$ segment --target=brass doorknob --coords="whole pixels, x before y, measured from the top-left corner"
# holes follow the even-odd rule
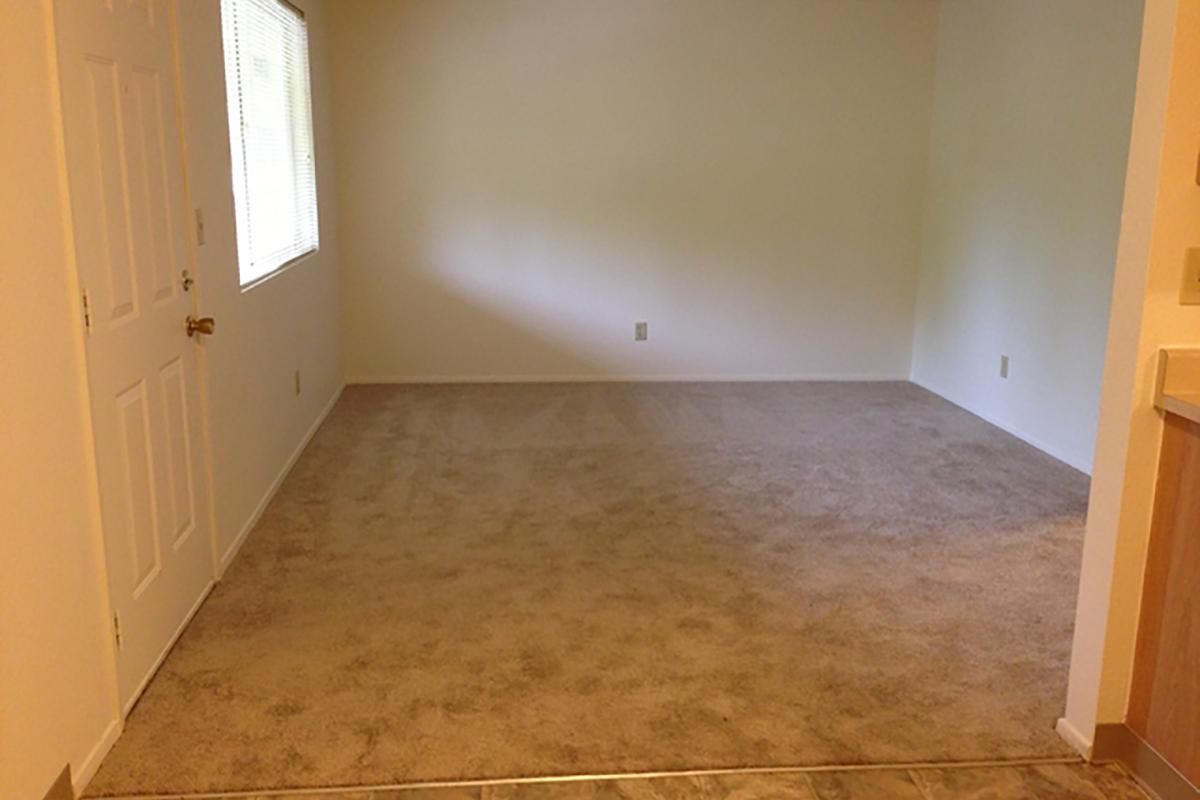
[[[213,334],[215,327],[214,319],[210,317],[204,317],[197,319],[189,315],[186,320],[186,327],[187,335],[191,337],[198,333],[209,335]]]

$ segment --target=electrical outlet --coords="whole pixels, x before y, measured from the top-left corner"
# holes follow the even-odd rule
[[[300,370],[294,370],[294,390],[296,395],[300,395],[301,391],[301,377]]]
[[[1184,305],[1200,305],[1200,248],[1189,248],[1186,252],[1183,282],[1180,291],[1179,302]]]
[[[642,321],[635,323],[635,333],[634,337],[635,341],[646,341],[648,338],[648,326],[647,322]]]
[[[1000,377],[1006,380],[1009,376],[1009,370],[1010,360],[1007,355],[1001,355],[1000,362]]]

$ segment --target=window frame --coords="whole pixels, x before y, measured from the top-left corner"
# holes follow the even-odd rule
[[[239,111],[235,116],[232,100],[230,81],[237,82],[236,94],[239,98],[244,90],[238,71],[231,72],[229,68],[229,56],[226,46],[226,22],[224,18],[226,2],[233,4],[245,0],[221,0],[218,11],[221,15],[223,71],[226,83],[225,100],[225,114],[229,132],[230,174],[235,227],[235,248],[239,291],[243,294],[290,270],[294,266],[318,253],[320,249],[320,191],[317,171],[316,136],[313,120],[313,100],[311,70],[311,52],[307,17],[303,9],[288,0],[260,0],[260,2],[275,3],[296,17],[303,30],[304,59],[303,73],[306,119],[301,123],[307,125],[311,146],[309,154],[312,186],[313,242],[308,248],[248,280],[243,279],[243,255],[241,225],[244,216],[246,225],[250,226],[249,207],[248,172],[245,151],[244,115]],[[239,208],[237,183],[240,179],[244,185],[241,192],[246,211]],[[289,132],[295,136],[295,118],[287,119]],[[233,138],[239,135],[241,142],[235,150]],[[236,162],[235,153],[241,153],[241,165]],[[295,163],[293,159],[293,176],[295,176]]]

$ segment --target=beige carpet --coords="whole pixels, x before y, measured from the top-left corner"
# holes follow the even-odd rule
[[[320,786],[426,780],[722,767],[982,759],[1069,754],[1052,729],[1063,706],[1087,478],[912,384],[531,385],[349,388],[233,564],[148,689],[88,792],[98,794]]]

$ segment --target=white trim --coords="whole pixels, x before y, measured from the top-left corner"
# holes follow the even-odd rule
[[[1062,717],[1057,720],[1055,729],[1059,736],[1086,759],[1090,761],[1092,756],[1093,739],[1084,735],[1066,717]]]
[[[72,784],[75,795],[79,797],[95,775],[104,759],[112,749],[123,730],[123,720],[119,718],[112,720],[101,735],[97,743],[79,765],[78,770],[72,769]]]
[[[246,539],[261,518],[266,509],[304,450],[336,404],[346,385],[342,384],[335,391],[330,399],[318,414],[315,420],[300,441],[260,500],[256,507],[242,527],[234,541],[221,557],[218,572],[218,581],[223,576],[229,565],[239,552]]]
[[[872,373],[838,373],[828,374],[810,373],[712,374],[708,373],[686,374],[618,373],[583,374],[514,375],[510,374],[486,375],[360,375],[347,377],[347,385],[396,384],[455,384],[478,383],[571,383],[594,382],[610,383],[633,382],[900,382],[910,382],[907,373],[894,374]]]
[[[89,538],[96,571],[100,604],[97,622],[104,648],[110,719],[94,746],[73,772],[72,787],[76,796],[80,795],[123,731],[124,718],[121,712],[118,656],[116,643],[110,627],[114,607],[109,579],[107,547],[104,532],[91,393],[92,389],[87,348],[87,335],[82,325],[74,324],[75,334],[73,341],[76,363],[83,373],[76,378],[80,388],[79,411],[83,427],[88,500]],[[52,96],[50,105],[54,139],[57,194],[73,320],[82,319],[81,299],[83,287],[76,242],[61,88],[62,84],[58,47],[58,22],[55,4],[47,1],[43,6],[43,22],[47,45],[46,61]],[[68,754],[67,763],[71,764],[74,754]]]
[[[950,397],[948,393],[932,385],[913,378],[912,383],[933,393],[965,411],[1005,431],[1050,456],[1091,477],[1093,464],[1074,453],[1070,453],[1037,437],[1030,434],[1012,424],[963,401]]]

